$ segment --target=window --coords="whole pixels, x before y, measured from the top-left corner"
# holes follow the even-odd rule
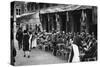
[[[16,15],[18,15],[18,9],[16,9]]]
[[[21,11],[18,7],[16,10],[16,15],[20,15],[21,13]]]
[[[19,16],[21,14],[21,10],[19,8]]]

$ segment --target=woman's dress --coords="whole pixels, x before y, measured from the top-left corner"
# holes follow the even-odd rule
[[[29,35],[27,34],[26,33],[23,37],[23,51],[28,51],[29,49]]]

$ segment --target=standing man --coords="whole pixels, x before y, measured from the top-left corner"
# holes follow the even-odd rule
[[[22,45],[23,33],[21,28],[19,28],[16,35],[16,39],[18,40],[18,43],[19,51],[22,47]]]

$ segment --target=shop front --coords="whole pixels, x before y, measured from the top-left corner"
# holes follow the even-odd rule
[[[54,30],[68,32],[84,32],[91,33],[96,31],[92,30],[91,32],[91,27],[93,27],[94,26],[95,27],[93,20],[92,16],[94,15],[93,11],[93,7],[89,7],[81,6],[79,8],[75,9],[74,10],[75,6],[73,9],[69,10],[67,9],[66,11],[66,8],[64,12],[64,10],[62,11],[63,10],[56,11],[54,12],[54,9],[51,9],[53,12],[49,11],[51,12],[48,12],[40,13],[41,24],[42,24],[44,30],[46,30],[46,32],[50,32]],[[98,23],[96,22],[95,22],[96,24]]]

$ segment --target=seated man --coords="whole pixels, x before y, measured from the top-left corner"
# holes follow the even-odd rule
[[[93,40],[90,47],[84,49],[85,53],[85,54],[82,59],[82,61],[85,61],[86,59],[96,57],[97,59],[97,42]]]

